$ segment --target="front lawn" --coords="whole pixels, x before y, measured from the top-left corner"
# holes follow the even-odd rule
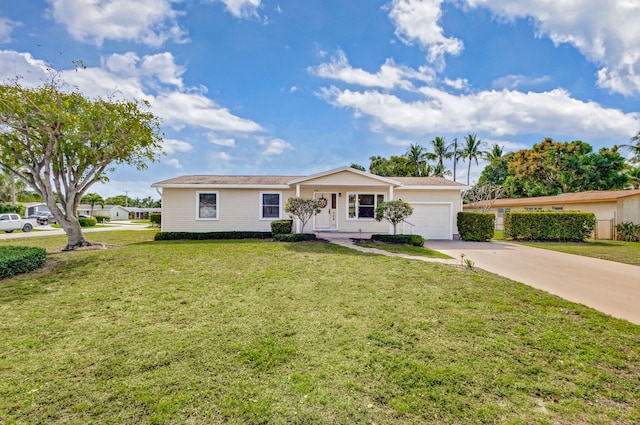
[[[357,242],[356,245],[368,248],[372,248],[399,254],[403,254],[413,256],[419,256],[431,258],[450,259],[451,257],[438,251],[433,250],[426,248],[417,246],[393,244],[368,242]]]
[[[563,252],[578,255],[597,258],[623,263],[640,266],[640,242],[630,242],[606,240],[589,240],[583,243],[565,242],[517,242],[524,245]]]
[[[640,423],[640,327],[483,271],[362,253],[327,243],[279,243],[259,241],[191,241],[151,242],[153,231],[92,233],[88,238],[120,247],[68,253],[56,252],[67,240],[55,236],[3,242],[45,247],[51,252],[46,266],[34,273],[0,281],[0,424],[27,423],[68,424],[161,424],[165,423],[296,424],[625,424]]]

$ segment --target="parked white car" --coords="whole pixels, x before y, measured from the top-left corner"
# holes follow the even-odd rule
[[[29,219],[22,219],[18,214],[8,213],[0,214],[0,231],[3,231],[7,233],[11,233],[15,230],[21,230],[24,232],[30,232],[36,224],[35,220]]]

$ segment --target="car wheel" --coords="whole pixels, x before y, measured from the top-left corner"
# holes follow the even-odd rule
[[[33,226],[31,224],[27,223],[28,224],[25,224],[22,230],[24,231],[22,232],[30,232],[32,230]]]

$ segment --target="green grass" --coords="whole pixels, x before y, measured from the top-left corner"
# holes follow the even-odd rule
[[[380,243],[358,242],[355,245],[370,248],[378,249],[398,254],[403,254],[413,256],[420,256],[432,258],[449,259],[452,257],[437,251],[422,247],[408,245],[404,245]]]
[[[578,255],[608,260],[623,263],[640,266],[640,242],[634,242],[593,240],[589,240],[583,243],[561,242],[517,242],[524,245]]]
[[[361,253],[326,243],[275,243],[256,241],[202,241],[148,242],[154,231],[94,233],[89,239],[121,246],[113,249],[59,253],[66,239],[52,236],[21,241],[51,251],[49,263],[37,272],[0,281],[0,424],[173,424],[177,423],[252,424],[625,424],[640,423],[640,327],[491,274],[433,263]]]

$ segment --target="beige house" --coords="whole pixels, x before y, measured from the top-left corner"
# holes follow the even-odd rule
[[[625,222],[640,223],[640,190],[620,190],[616,191],[592,191],[573,193],[568,193],[555,196],[549,196],[529,198],[505,199],[498,199],[488,211],[496,214],[496,229],[503,230],[503,217],[505,212],[512,211],[574,211],[593,212],[598,222],[594,236],[600,239],[613,239],[615,225]],[[470,205],[464,205],[466,211],[474,208]]]
[[[393,229],[389,223],[374,221],[374,210],[380,202],[401,199],[411,204],[415,212],[398,229],[398,233],[420,234],[430,239],[452,239],[457,236],[456,215],[462,208],[461,193],[467,186],[438,177],[382,177],[347,167],[343,167],[309,176],[183,176],[152,184],[162,195],[162,231],[208,232],[221,231],[270,231],[270,221],[289,218],[283,208],[287,199],[295,196],[318,199],[323,206],[306,226],[304,231],[392,233]],[[300,223],[296,223],[296,231],[302,231]]]

